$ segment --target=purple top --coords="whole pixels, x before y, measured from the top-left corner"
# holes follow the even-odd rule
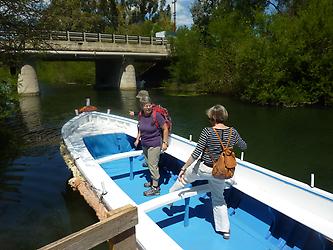
[[[147,147],[156,147],[161,146],[162,136],[162,128],[165,122],[165,120],[161,114],[157,112],[156,113],[156,119],[159,125],[158,129],[155,122],[154,124],[153,120],[153,114],[149,115],[151,116],[146,117],[142,115],[139,121],[138,126],[139,129],[141,134],[141,142],[142,146]]]

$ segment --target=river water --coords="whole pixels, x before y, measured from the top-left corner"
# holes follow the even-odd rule
[[[84,106],[86,97],[90,96],[92,104],[98,107],[104,113],[109,107],[112,113],[128,116],[128,110],[137,110],[136,91],[104,90],[96,91],[90,86],[74,85],[59,85],[41,84],[41,96],[20,98],[21,110],[19,118],[10,124],[19,138],[18,153],[14,159],[0,162],[0,249],[35,249],[65,236],[97,221],[93,211],[86,204],[79,195],[68,187],[67,182],[71,175],[59,153],[60,131],[63,124],[74,115],[74,109]],[[289,109],[283,108],[258,106],[219,96],[183,96],[176,93],[167,93],[162,90],[150,90],[152,100],[168,108],[173,120],[173,132],[184,137],[192,136],[196,141],[202,128],[209,125],[205,112],[206,109],[217,103],[223,104],[229,112],[228,124],[235,127],[248,144],[244,159],[251,162],[306,183],[310,183],[310,174],[315,173],[315,186],[333,193],[333,168],[331,158],[333,146],[333,108],[307,107]]]

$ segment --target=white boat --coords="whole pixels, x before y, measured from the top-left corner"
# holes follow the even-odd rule
[[[174,134],[170,136],[169,146],[166,152],[162,155],[160,168],[163,181],[161,188],[161,195],[152,197],[143,196],[144,189],[143,185],[148,175],[148,169],[142,166],[143,161],[142,150],[135,149],[133,143],[137,133],[137,121],[116,115],[94,112],[88,112],[75,116],[62,127],[62,135],[63,141],[75,162],[76,167],[94,189],[101,191],[100,195],[105,206],[112,210],[130,203],[138,208],[138,223],[136,230],[137,248],[146,249],[283,249],[333,249],[333,194],[279,174],[243,160],[237,159],[238,164],[234,176],[225,192],[231,226],[231,238],[226,240],[214,230],[208,186],[203,182],[199,182],[176,192],[168,193],[170,187],[176,179],[180,168],[195,148],[196,143]],[[171,208],[166,205],[170,203],[175,203]]]

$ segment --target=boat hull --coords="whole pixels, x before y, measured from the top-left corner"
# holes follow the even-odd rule
[[[138,207],[139,224],[135,227],[138,246],[143,249],[156,249],[157,245],[163,249],[200,249],[204,246],[209,249],[220,249],[224,246],[234,249],[265,249],[271,248],[290,249],[302,249],[310,244],[317,249],[328,249],[331,245],[331,240],[333,236],[333,195],[329,193],[268,170],[254,164],[237,159],[238,164],[235,175],[225,193],[231,223],[232,237],[228,242],[215,232],[212,216],[208,185],[203,182],[199,182],[182,190],[169,194],[168,190],[177,177],[180,168],[187,159],[197,144],[174,134],[170,135],[169,148],[161,157],[162,194],[157,197],[145,197],[141,194],[144,190],[143,183],[147,180],[148,170],[142,166],[143,161],[142,150],[134,148],[133,142],[137,132],[137,122],[128,118],[95,112],[81,114],[75,117],[65,124],[62,129],[62,136],[65,144],[81,174],[96,191],[107,208],[111,210],[130,204]],[[170,203],[175,203],[171,209],[166,206]]]

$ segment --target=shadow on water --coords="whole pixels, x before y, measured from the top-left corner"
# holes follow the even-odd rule
[[[92,104],[98,107],[103,113],[110,107],[112,113],[129,117],[128,110],[139,110],[135,91],[105,90],[96,91],[91,86],[69,85],[55,85],[41,84],[41,96],[21,98],[20,102],[21,112],[15,120],[9,122],[6,128],[2,127],[2,142],[8,141],[10,146],[2,146],[0,166],[0,239],[1,249],[35,249],[98,221],[95,214],[77,193],[68,188],[67,182],[71,175],[59,153],[60,132],[62,125],[74,115],[74,110],[85,105],[85,98],[89,95]],[[331,165],[330,153],[333,146],[332,137],[333,110],[312,107],[288,109],[251,105],[220,96],[185,96],[167,95],[161,90],[150,90],[152,101],[167,107],[171,114],[174,123],[173,132],[186,138],[193,134],[193,140],[197,140],[202,128],[209,125],[205,113],[207,108],[218,103],[225,105],[229,112],[229,124],[235,127],[248,144],[248,148],[244,159],[267,168],[308,183],[312,172],[316,174],[316,186],[333,192],[333,169]],[[193,213],[201,215],[200,207]],[[12,135],[7,131],[13,131]]]
[[[45,115],[41,102],[44,98],[36,97],[25,97],[20,99],[20,112],[15,119],[10,120],[1,130],[2,152],[0,160],[0,239],[1,249],[36,249],[81,229],[98,221],[93,210],[89,207],[78,193],[71,190],[67,185],[67,181],[71,176],[59,152],[61,121],[51,115]],[[94,249],[107,249],[105,243]]]

